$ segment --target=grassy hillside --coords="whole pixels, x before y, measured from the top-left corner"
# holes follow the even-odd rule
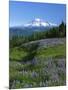
[[[59,44],[59,43],[57,44],[53,43],[53,45],[47,45],[47,46],[46,48],[46,44],[40,46],[40,43],[36,42],[37,43],[23,44],[23,45],[11,48],[10,49],[10,66],[9,64],[10,70],[9,68],[10,76],[10,88],[23,88],[32,87],[51,86],[65,85],[66,83],[66,60],[65,62],[66,51],[65,51],[66,49],[65,40],[60,39],[63,43]],[[52,42],[50,43],[54,42],[53,38],[51,42],[51,40],[52,39],[50,39],[46,40],[47,43]],[[57,40],[55,40],[56,43],[58,39],[58,43],[59,41],[59,40],[58,38]],[[43,43],[40,40],[41,44]]]
[[[65,49],[65,44],[61,44],[63,45],[56,45],[52,47],[44,48],[39,49],[37,53],[37,56],[40,57],[59,57],[67,55],[64,53],[66,52]]]

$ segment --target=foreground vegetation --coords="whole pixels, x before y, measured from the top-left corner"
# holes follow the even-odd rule
[[[36,44],[31,44],[29,48],[29,44],[25,46],[22,46],[17,48],[17,47],[11,50],[10,55],[10,88],[18,88],[33,87],[48,86],[54,86],[61,85],[65,85],[66,78],[65,67],[66,67],[65,62],[66,64],[65,59],[65,42],[64,44],[60,44],[55,46],[49,46],[46,48],[41,46],[39,49],[38,46],[39,43],[34,43]]]

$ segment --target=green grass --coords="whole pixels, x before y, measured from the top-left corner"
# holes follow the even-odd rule
[[[65,57],[66,52],[66,48],[65,44],[61,44],[63,45],[56,45],[52,47],[48,47],[46,48],[42,47],[39,49],[37,49],[35,46],[33,49],[33,44],[32,47],[31,45],[29,49],[29,46],[27,50],[27,45],[25,48],[21,47],[15,47],[10,49],[10,67],[9,65],[10,69],[9,71],[10,75],[10,79],[9,77],[11,83],[14,84],[14,89],[15,88],[23,88],[27,83],[28,85],[32,84],[32,87],[39,86],[39,82],[45,82],[46,84],[46,79],[49,83],[50,77],[51,76],[48,72],[47,73],[45,68],[45,71],[43,71],[45,67],[46,69],[48,65],[47,62],[48,61],[47,58],[50,57],[56,57],[54,58],[61,57],[59,58],[64,57]],[[58,74],[60,78],[59,77],[60,82],[56,81],[57,82],[54,82],[53,81],[47,85],[51,86],[64,85],[65,77],[65,73],[63,72],[59,72]],[[35,55],[36,59],[37,57],[38,62],[39,63],[33,66],[32,64],[27,64],[25,61],[25,64],[24,64],[20,62],[17,61],[24,60],[25,57],[25,60],[29,60],[31,56],[33,59],[33,55]],[[33,72],[33,71],[37,73],[39,76],[34,77],[34,75],[33,77],[31,73]],[[58,61],[53,60],[56,62],[52,62],[56,65],[56,69],[58,67],[57,62]],[[23,72],[23,70],[26,70],[27,72],[25,75]],[[16,82],[15,85],[13,82],[15,81]],[[34,54],[32,53],[37,52]],[[45,63],[46,61],[46,65]],[[36,48],[36,51],[35,49]]]
[[[64,57],[66,53],[65,48],[66,50],[66,48],[65,44],[61,44],[63,45],[57,45],[52,47],[42,48],[37,50],[36,53],[37,51],[36,56],[39,57],[59,57],[63,56]],[[24,50],[22,47],[21,49],[16,47],[14,49],[13,47],[10,51],[10,59],[13,60],[18,60],[19,61],[24,59],[22,58],[30,57],[28,56],[30,52],[31,51]],[[31,55],[29,56],[31,57]]]
[[[12,48],[12,50],[10,52],[10,59],[13,60],[20,60],[26,56],[27,56],[27,51],[26,51],[23,49],[21,50],[15,47],[16,48]]]
[[[57,45],[52,47],[44,48],[41,49],[37,51],[37,57],[52,57],[65,56],[66,53],[65,48],[66,50],[65,46],[66,48],[65,44],[61,45]]]

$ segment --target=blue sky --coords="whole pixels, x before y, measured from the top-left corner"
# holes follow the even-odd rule
[[[10,21],[9,19],[10,25],[9,23],[10,27],[15,26],[17,26],[25,24],[31,21],[35,18],[40,18],[44,20],[45,21],[46,21],[58,24],[59,25],[63,20],[65,23],[66,19],[66,8],[65,4],[55,4],[41,3],[25,2],[21,1],[23,2],[19,1],[21,2],[17,1],[10,1],[9,4],[9,9]]]

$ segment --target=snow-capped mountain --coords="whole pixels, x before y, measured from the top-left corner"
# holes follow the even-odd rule
[[[11,27],[10,30],[11,36],[18,35],[22,35],[27,36],[25,35],[30,35],[35,32],[38,31],[36,32],[43,31],[50,30],[50,28],[55,27],[58,25],[53,23],[47,22],[39,18],[35,18],[35,19],[28,23],[18,27]]]
[[[46,22],[43,20],[39,18],[35,18],[35,19],[31,21],[31,22],[24,25],[24,27],[50,27],[57,26],[57,24]]]

